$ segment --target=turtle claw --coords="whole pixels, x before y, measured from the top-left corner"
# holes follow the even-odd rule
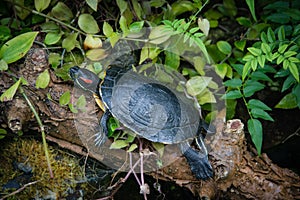
[[[196,151],[192,148],[190,147],[184,152],[184,156],[185,156],[190,166],[191,170],[198,180],[199,179],[206,180],[212,177],[213,175],[213,170],[208,160],[208,159],[207,155],[202,154]]]
[[[96,146],[100,146],[105,143],[105,137],[103,133],[101,132],[99,132],[95,134],[95,140],[94,141]]]

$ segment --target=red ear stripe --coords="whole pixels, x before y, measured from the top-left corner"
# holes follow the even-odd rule
[[[81,77],[79,78],[84,81],[84,82],[88,84],[92,84],[94,82],[90,79],[88,79]]]

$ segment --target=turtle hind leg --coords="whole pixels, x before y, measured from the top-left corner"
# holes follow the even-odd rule
[[[186,158],[190,166],[191,170],[198,180],[199,179],[206,180],[212,177],[213,175],[213,170],[208,160],[208,159],[207,155],[202,155],[191,147],[189,147],[184,153],[184,155]]]
[[[104,137],[108,135],[108,121],[111,116],[111,114],[107,109],[103,114],[101,118],[99,123],[100,125],[100,131],[95,134],[95,145],[97,146],[101,146],[104,142],[105,144],[106,138]]]
[[[190,145],[187,141],[180,144],[182,153],[186,158],[190,166],[191,170],[198,180],[199,179],[206,180],[212,177],[213,177],[213,171],[212,167],[209,162],[208,158],[207,153],[206,151],[202,152],[198,152],[190,146]]]

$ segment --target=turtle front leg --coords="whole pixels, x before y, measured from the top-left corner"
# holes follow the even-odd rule
[[[111,116],[111,112],[110,114],[109,110],[106,110],[103,114],[101,118],[99,123],[100,125],[100,132],[96,133],[95,144],[97,146],[101,146],[105,141],[105,136],[107,136],[109,131],[108,130],[108,121]]]
[[[212,177],[213,175],[213,170],[209,162],[206,149],[205,146],[200,147],[200,148],[202,152],[199,152],[192,148],[188,142],[186,141],[180,144],[181,150],[183,154],[186,158],[190,166],[191,170],[196,177],[198,179],[207,180],[207,179]],[[200,138],[201,141],[204,146],[202,138]],[[199,143],[199,140],[196,142]]]

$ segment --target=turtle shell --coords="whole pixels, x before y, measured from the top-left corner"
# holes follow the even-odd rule
[[[148,76],[145,76],[130,69],[126,69],[117,67],[111,67],[106,71],[106,75],[99,88],[102,100],[113,116],[129,129],[133,131],[138,135],[154,142],[158,142],[166,144],[170,144],[179,143],[190,138],[194,138],[198,132],[200,120],[199,112],[194,106],[194,101],[186,96],[185,92],[180,92],[176,90],[176,86],[166,84]]]

